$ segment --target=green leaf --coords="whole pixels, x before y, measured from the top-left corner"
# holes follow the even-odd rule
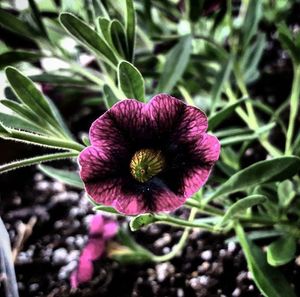
[[[242,27],[241,28],[241,42],[243,47],[245,48],[248,44],[253,36],[258,33],[257,32],[258,24],[263,14],[262,13],[262,1],[258,0],[253,0],[249,2],[249,3]]]
[[[94,207],[93,210],[96,211],[101,211],[110,213],[115,214],[121,214],[112,207],[107,206],[103,205],[98,205]]]
[[[181,37],[177,45],[173,47],[166,57],[166,61],[157,88],[157,92],[170,93],[170,92],[182,76],[186,68],[189,61],[192,50],[192,39],[191,35],[186,35]]]
[[[18,116],[10,114],[8,114],[0,112],[0,123],[1,121],[4,126],[11,128],[19,129],[36,132],[40,133],[44,132],[42,128],[40,128],[32,123]]]
[[[111,89],[108,85],[104,85],[103,87],[103,91],[104,95],[105,105],[107,109],[111,108],[113,105],[119,101],[117,97],[115,95]]]
[[[33,18],[42,35],[47,39],[48,39],[48,35],[45,27],[42,20],[42,16],[37,5],[36,6],[35,0],[28,0],[32,12]]]
[[[204,0],[188,0],[189,4],[189,17],[191,21],[195,23],[199,20],[202,15],[203,8],[204,2]]]
[[[100,55],[105,61],[109,63],[113,66],[117,65],[118,61],[116,56],[113,51],[105,40],[94,30],[87,24],[74,15],[70,13],[61,13],[59,18],[61,23],[68,33],[69,33],[89,49]]]
[[[230,220],[236,217],[236,215],[240,214],[244,211],[256,205],[264,203],[266,201],[266,197],[262,195],[251,195],[241,199],[240,199],[228,208],[220,224],[220,225],[224,225],[225,224]]]
[[[142,102],[146,101],[145,100],[145,91],[144,80],[137,68],[130,63],[126,61],[121,61],[118,66],[118,76],[119,86],[120,88],[128,98],[132,99],[136,99]]]
[[[5,100],[0,100],[0,103],[11,110],[20,117],[25,119],[30,122],[33,123],[38,126],[43,126],[43,124],[38,116],[34,113],[24,104],[20,104],[15,101],[3,99]]]
[[[128,60],[129,60],[127,52],[128,52],[127,45],[125,30],[122,24],[117,20],[114,20],[110,22],[110,24],[109,29],[112,42],[113,45],[117,52],[124,58],[126,58],[127,56]]]
[[[24,22],[19,19],[12,14],[0,9],[0,25],[13,32],[28,38],[32,38],[36,37],[34,30],[30,27]]]
[[[230,116],[234,111],[234,110],[247,100],[249,100],[249,98],[243,98],[239,100],[231,104],[230,104],[221,110],[214,114],[209,117],[208,126],[209,126],[209,130],[213,130],[220,124]]]
[[[22,62],[34,62],[39,60],[43,55],[44,54],[36,52],[32,52],[17,50],[19,51],[11,51],[3,53],[0,56],[0,70],[4,69],[7,66],[16,64]]]
[[[296,193],[294,189],[293,184],[290,180],[285,180],[278,185],[277,193],[278,193],[279,202],[280,206],[284,208],[288,207],[296,195]]]
[[[299,52],[299,50],[294,42],[292,34],[286,24],[282,23],[278,25],[277,30],[278,34],[278,38],[283,48],[288,51],[288,52],[290,56],[295,62],[296,63],[300,63]]]
[[[289,235],[284,235],[278,239],[271,244],[267,247],[267,260],[270,265],[275,266],[280,266],[286,264],[292,260],[295,256],[297,245],[296,239],[293,237]]]
[[[58,180],[67,185],[75,187],[81,189],[85,188],[84,187],[83,183],[79,176],[77,172],[59,169],[54,168],[49,166],[41,165],[37,167],[43,172],[43,173],[52,178]]]
[[[258,162],[238,172],[232,176],[223,184],[210,196],[206,199],[210,200],[220,196],[245,190],[255,186],[270,182],[278,181],[282,181],[289,178],[293,177],[299,171],[300,165],[300,158],[293,156],[286,156]]]
[[[136,23],[135,16],[135,12],[133,0],[126,0],[126,14],[125,27],[127,40],[129,60],[130,61],[132,62],[134,57],[135,39],[135,31]]]
[[[275,124],[276,123],[271,123],[257,129],[256,131],[249,134],[243,134],[234,136],[230,136],[226,138],[222,138],[221,141],[220,140],[222,146],[231,145],[239,143],[244,143],[244,142],[252,140],[257,139],[262,135],[274,128]]]
[[[212,102],[211,109],[211,114],[213,114],[219,103],[220,98],[222,90],[224,85],[228,80],[229,79],[233,64],[233,59],[234,61],[233,55],[231,55],[222,67],[217,75],[216,79],[211,92],[211,104]]]
[[[260,291],[264,296],[269,297],[296,297],[296,296],[291,287],[279,270],[273,267],[268,264],[265,256],[261,249],[257,247],[254,243],[248,239],[243,229],[240,225],[236,225],[236,233],[238,237],[247,261],[248,267],[252,274],[255,282]]]
[[[102,37],[107,41],[107,43],[111,44],[111,38],[109,28],[110,24],[110,20],[104,17],[99,17],[97,20],[101,33]]]
[[[63,159],[70,158],[78,156],[78,153],[74,152],[65,152],[61,153],[57,153],[33,157],[21,160],[14,161],[10,163],[4,164],[0,166],[0,174],[5,173],[9,171],[28,166],[30,166],[38,164],[45,162],[49,162],[51,161]]]
[[[135,217],[131,220],[129,225],[131,230],[134,231],[136,231],[145,226],[153,223],[157,220],[153,214],[142,214]]]
[[[37,115],[43,118],[47,121],[54,126],[57,126],[57,122],[53,114],[49,103],[39,90],[36,87],[32,81],[16,69],[12,67],[7,67],[5,71],[6,71],[6,75],[9,82],[15,93],[21,101],[25,104]]]
[[[1,121],[0,122],[0,137],[7,136],[10,134],[10,131],[5,127]]]

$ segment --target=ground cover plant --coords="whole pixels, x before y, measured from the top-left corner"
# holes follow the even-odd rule
[[[0,114],[0,134],[4,155],[0,169],[3,187],[1,214],[13,242],[12,252],[4,223],[0,222],[0,291],[7,296],[25,296],[98,296],[99,292],[105,296],[121,296],[111,284],[119,284],[113,275],[108,277],[108,273],[119,275],[125,267],[145,268],[155,264],[158,284],[149,278],[151,293],[139,288],[139,283],[145,284],[140,274],[133,291],[125,281],[123,296],[227,296],[298,296],[300,289],[293,276],[299,274],[293,265],[298,263],[300,224],[299,200],[300,138],[299,129],[300,55],[298,1],[203,1],[84,1],[2,1],[0,13],[1,38],[0,49],[0,66],[4,80]],[[191,237],[198,240],[208,235],[211,249],[225,241],[239,244],[255,285],[243,291],[225,287],[220,275],[214,284],[208,282],[204,272],[211,273],[200,264],[187,285],[187,272],[192,266],[187,249],[192,249]],[[25,290],[30,272],[17,271],[17,281],[13,267],[25,257],[32,257],[21,253],[24,247],[48,257],[47,263],[63,263],[66,257],[67,238],[79,230],[84,235],[79,252],[58,273],[65,284],[61,286],[51,279],[49,288],[38,278]],[[172,246],[167,249],[154,249],[150,241],[162,232]],[[175,285],[176,274],[171,271],[170,261],[177,261],[182,254],[178,276],[182,281]],[[40,181],[45,177],[58,182],[55,189],[49,189]],[[47,256],[43,244],[53,251],[56,245],[64,247],[60,251]],[[20,176],[26,183],[18,191],[19,198],[15,201],[13,190],[21,183]],[[26,205],[22,206],[25,195],[37,195]],[[62,238],[55,237],[52,227],[63,230]],[[12,224],[21,219],[27,222],[15,230]],[[227,270],[225,264],[224,273],[229,280],[235,266]],[[12,180],[9,191],[4,190],[7,176]],[[75,189],[71,198],[63,185]],[[6,158],[9,150],[16,151],[12,158]],[[29,182],[34,176],[39,188]],[[106,274],[100,273],[99,266],[106,267]],[[169,283],[164,283],[167,274],[171,275]],[[74,215],[63,219],[65,213]],[[196,274],[204,269],[203,276]]]

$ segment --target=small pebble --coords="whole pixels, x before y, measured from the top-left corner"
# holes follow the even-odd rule
[[[237,297],[241,295],[241,290],[238,288],[237,288],[233,291],[232,295],[233,297]]]
[[[201,258],[206,261],[208,261],[212,259],[212,251],[210,250],[206,250],[207,251],[203,251],[201,254]]]
[[[64,248],[58,248],[60,249],[56,249],[53,253],[52,259],[55,264],[59,264],[66,263],[67,258],[68,254],[67,250]]]

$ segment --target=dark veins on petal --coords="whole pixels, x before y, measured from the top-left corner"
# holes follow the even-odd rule
[[[206,169],[212,165],[205,158],[205,151],[198,145],[200,136],[190,137],[184,137],[189,132],[184,128],[188,129],[188,119],[184,119],[185,104],[178,104],[176,114],[173,118],[167,115],[167,110],[155,123],[142,114],[141,110],[134,114],[125,110],[122,115],[108,112],[110,118],[114,125],[121,133],[126,143],[127,150],[123,150],[121,154],[116,151],[113,152],[113,161],[104,161],[104,166],[108,169],[104,175],[101,174],[93,178],[93,182],[104,182],[112,178],[120,178],[122,185],[122,192],[129,195],[138,195],[142,194],[142,198],[145,208],[155,211],[156,197],[168,188],[177,195],[183,196],[184,192],[184,178],[189,175],[193,174],[195,169],[201,168]],[[142,183],[133,178],[130,172],[130,163],[133,156],[139,149],[149,149],[160,150],[166,159],[166,165],[164,170],[160,173],[146,182]],[[119,199],[126,199],[126,195],[125,196]]]

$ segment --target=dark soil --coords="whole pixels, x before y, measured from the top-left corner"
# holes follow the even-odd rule
[[[16,261],[16,270],[19,288],[21,297],[44,296],[59,297],[72,296],[76,297],[87,296],[128,297],[149,296],[199,296],[220,297],[231,296],[256,297],[261,296],[255,287],[239,246],[232,242],[228,244],[223,243],[225,238],[200,231],[194,231],[191,235],[182,255],[169,262],[157,264],[129,265],[122,265],[108,258],[104,258],[94,263],[95,267],[94,278],[90,283],[83,285],[77,290],[71,290],[69,282],[69,275],[75,267],[81,250],[87,239],[87,224],[89,216],[93,214],[88,200],[84,197],[84,193],[65,187],[62,183],[50,181],[41,174],[36,172],[33,183],[25,180],[24,185],[14,192],[6,191],[2,193],[0,214],[5,222],[13,243],[16,241],[19,222],[26,223],[32,216],[36,216],[38,220],[31,235],[26,242]],[[180,237],[182,230],[161,225],[154,225],[134,234],[137,240],[157,254],[167,253]],[[296,285],[296,289],[300,292],[300,288],[296,281],[300,277],[299,260],[284,267],[286,277]],[[33,173],[31,169],[27,176]]]

